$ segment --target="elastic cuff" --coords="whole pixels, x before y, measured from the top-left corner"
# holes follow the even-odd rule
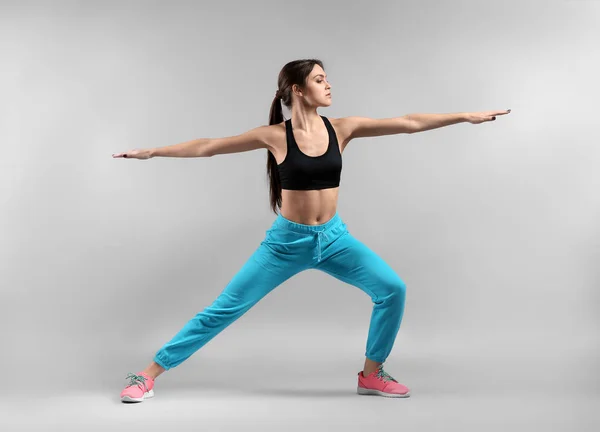
[[[370,360],[376,362],[384,364],[386,360],[386,358],[379,358],[376,356],[371,356],[367,354],[366,353],[365,357]]]
[[[159,360],[158,354],[154,357],[153,361],[166,370],[167,370],[171,369],[165,364],[164,363],[160,358]]]

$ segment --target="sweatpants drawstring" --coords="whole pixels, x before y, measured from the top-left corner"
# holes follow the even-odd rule
[[[316,231],[317,235],[318,245],[318,261],[321,261],[321,235],[323,235],[328,242],[329,239],[326,233],[325,234],[325,230],[319,230],[321,231]]]

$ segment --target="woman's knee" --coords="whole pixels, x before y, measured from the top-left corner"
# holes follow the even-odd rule
[[[384,280],[380,280],[375,286],[373,300],[376,303],[395,303],[400,305],[404,302],[406,295],[406,284],[398,276]]]
[[[397,277],[388,283],[389,296],[391,300],[402,304],[405,300],[407,287],[404,281],[398,277]]]

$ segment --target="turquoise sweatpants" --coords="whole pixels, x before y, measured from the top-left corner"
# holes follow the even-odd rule
[[[391,351],[403,317],[406,293],[406,285],[391,267],[379,256],[349,233],[345,224],[337,212],[328,222],[318,225],[306,225],[297,223],[278,215],[260,245],[212,303],[186,323],[180,331],[155,354],[154,361],[167,370],[180,364],[241,316],[275,288],[299,272],[309,269],[321,270],[344,282],[359,288],[372,298],[373,306],[366,346],[366,357],[374,361],[384,363]]]

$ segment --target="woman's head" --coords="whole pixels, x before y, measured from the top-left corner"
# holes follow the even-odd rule
[[[316,59],[311,59],[307,60],[299,60],[293,61],[285,65],[279,73],[278,82],[278,95],[285,106],[291,110],[294,105],[299,104],[310,108],[314,108],[331,105],[330,86],[327,76],[321,61]]]
[[[269,120],[269,125],[280,124],[283,120],[282,104],[292,111],[298,105],[312,110],[321,107],[331,106],[330,85],[322,62],[317,59],[304,59],[288,62],[281,70],[278,77],[278,89],[271,106]],[[272,153],[267,150],[267,173],[270,183],[270,197],[271,207],[274,213],[278,214],[277,209],[281,207],[281,184],[276,161]]]

